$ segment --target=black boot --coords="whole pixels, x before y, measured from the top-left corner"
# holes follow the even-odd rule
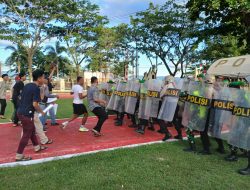
[[[204,155],[211,155],[211,154],[210,150],[203,150],[199,152],[199,154]]]
[[[238,148],[231,146],[230,145],[231,153],[231,154],[225,157],[225,160],[231,162],[239,161],[238,160],[237,152]]]
[[[122,126],[123,124],[124,123],[120,120],[118,120],[115,122],[115,126]]]
[[[221,154],[225,154],[225,149],[224,148],[223,141],[221,139],[215,138],[216,141],[218,145],[218,149],[217,147],[216,151]]]
[[[183,151],[188,152],[196,152],[196,147],[195,143],[193,143],[189,142],[190,147],[188,148],[183,149]]]
[[[250,151],[247,152],[248,162],[248,167],[244,169],[239,170],[239,173],[243,175],[250,175]]]
[[[154,124],[150,122],[148,128],[148,130],[155,131]]]
[[[250,166],[244,169],[239,170],[239,173],[243,175],[250,175]]]
[[[172,137],[172,136],[169,132],[167,134],[166,132],[164,139],[163,137],[162,141],[166,141]]]
[[[139,126],[137,130],[135,130],[136,132],[140,134],[144,134],[145,132],[145,127],[146,126],[143,125]]]
[[[231,154],[226,157],[225,158],[226,161],[233,162],[238,161],[238,159],[237,155],[233,154]]]

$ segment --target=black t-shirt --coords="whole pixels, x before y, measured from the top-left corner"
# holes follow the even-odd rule
[[[17,113],[28,117],[32,117],[34,116],[34,112],[35,110],[33,106],[33,102],[40,102],[41,100],[40,94],[40,90],[38,86],[34,83],[30,83],[26,85],[25,85],[22,92],[21,99],[19,107],[17,111]]]
[[[20,81],[16,82],[16,83],[13,87],[13,92],[12,97],[13,101],[18,101],[20,98],[20,96],[24,87],[24,85],[23,81]]]

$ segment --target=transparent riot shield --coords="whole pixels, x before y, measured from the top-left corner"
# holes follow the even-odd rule
[[[213,86],[212,84],[208,84],[195,81],[190,81],[189,83],[188,90],[188,94],[186,100],[183,114],[183,118],[182,122],[183,126],[185,126],[191,129],[191,130],[204,131],[207,118],[211,102],[213,90]]]
[[[140,84],[138,80],[132,80],[128,82],[128,85],[126,93],[125,104],[125,112],[130,114],[134,114],[135,112],[136,104],[138,100],[139,96]]]
[[[160,99],[160,95],[162,83],[162,81],[155,79],[152,79],[148,80],[148,88],[146,100],[146,108],[145,106],[146,111],[146,115],[151,118],[157,118],[159,110]]]
[[[113,92],[116,92],[117,88],[119,83],[113,85],[111,85],[113,86],[109,85],[112,93],[111,94],[109,101],[107,105],[107,109],[109,110],[113,110],[116,97],[115,93]]]
[[[103,100],[107,102],[107,94],[108,84],[106,83],[102,83],[98,85],[99,95],[99,99]]]
[[[211,105],[209,120],[209,129],[208,129],[210,136],[220,139],[227,140],[231,129],[231,123],[232,113],[234,106],[231,89],[232,88],[224,87],[219,83],[215,83],[214,86],[214,90],[213,99]]]
[[[233,114],[231,122],[232,122],[231,129],[229,134],[228,143],[236,147],[241,148],[245,150],[250,150],[250,92],[242,89],[233,89],[231,90],[232,94],[234,103],[235,106],[233,110]]]
[[[139,102],[140,100],[139,105],[138,118],[141,119],[143,119],[148,120],[149,118],[146,114],[146,101],[148,86],[148,81],[144,81],[146,82],[140,84],[140,97]]]
[[[166,121],[172,121],[175,113],[179,98],[180,94],[183,84],[183,79],[177,78],[175,78],[173,83],[168,84],[166,90],[165,90],[162,102],[161,108],[158,115],[158,119],[160,119]]]
[[[118,112],[120,113],[124,112],[125,108],[125,97],[126,87],[127,83],[121,81],[121,83],[120,81],[117,87],[117,89],[118,90],[114,91],[115,98],[114,103],[113,110]]]

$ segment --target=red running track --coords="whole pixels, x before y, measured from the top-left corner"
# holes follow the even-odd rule
[[[161,140],[163,137],[163,135],[153,131],[146,130],[145,135],[141,135],[136,133],[133,129],[127,127],[130,121],[126,118],[123,126],[119,127],[114,126],[114,117],[110,116],[110,118],[104,124],[102,132],[105,136],[98,137],[94,137],[91,132],[78,132],[79,127],[80,123],[80,119],[77,120],[69,125],[65,130],[61,130],[58,126],[49,126],[47,134],[49,138],[53,139],[54,143],[50,145],[48,145],[48,149],[40,153],[34,153],[32,145],[27,146],[24,153],[26,156],[30,156],[34,159],[38,159],[65,155],[78,153],[82,153],[110,148],[114,148],[129,145],[145,143],[157,141]],[[15,153],[17,149],[19,142],[21,134],[21,127],[13,128],[11,124],[0,124],[0,145],[1,143],[0,152],[0,164],[4,163],[8,163],[15,162]],[[98,118],[90,117],[87,122],[86,127],[90,129],[96,124]],[[176,135],[175,129],[170,128],[170,132],[174,135]],[[157,125],[155,129],[158,129]]]

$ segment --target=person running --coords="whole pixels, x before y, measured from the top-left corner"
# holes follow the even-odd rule
[[[27,161],[32,159],[31,157],[27,157],[23,155],[24,150],[28,143],[29,139],[31,139],[35,152],[39,152],[44,150],[48,148],[47,147],[39,145],[36,135],[35,131],[34,118],[34,112],[36,111],[43,115],[45,115],[45,113],[41,110],[39,106],[40,98],[40,90],[38,86],[39,86],[43,85],[44,79],[44,73],[42,70],[38,69],[32,73],[33,79],[34,82],[32,83],[27,84],[23,89],[20,104],[18,109],[17,112],[18,117],[22,124],[23,128],[23,134],[20,141],[17,151],[16,156],[16,161]]]
[[[20,73],[19,75],[19,79],[15,84],[13,87],[12,100],[12,102],[14,106],[13,119],[13,123],[14,123],[13,127],[17,127],[18,126],[18,122],[19,120],[17,116],[17,110],[20,103],[21,95],[22,91],[24,87],[24,82],[26,79],[26,74],[24,73]]]
[[[83,99],[87,97],[87,95],[83,95],[83,87],[84,81],[83,77],[79,77],[81,76],[77,77],[77,84],[72,87],[72,90],[71,95],[75,96],[74,97],[73,104],[73,116],[67,121],[63,123],[62,123],[61,127],[64,129],[69,123],[73,121],[81,115],[83,115],[82,122],[82,124],[79,129],[80,132],[85,132],[89,131],[85,126],[88,117],[88,113],[86,108],[84,104],[83,103]]]
[[[96,125],[92,130],[93,133],[95,137],[98,137],[102,135],[100,132],[101,132],[101,130],[102,126],[106,119],[108,119],[108,116],[105,110],[106,101],[102,100],[98,98],[98,91],[97,84],[98,86],[98,81],[97,77],[91,77],[91,87],[88,89],[87,96],[88,101],[89,105],[89,109],[98,117],[98,121]]]
[[[0,119],[7,119],[4,117],[6,106],[7,106],[6,99],[6,93],[8,88],[8,84],[9,78],[7,74],[3,74],[2,77],[3,81],[1,82],[0,83],[0,103],[1,107],[0,114]]]

